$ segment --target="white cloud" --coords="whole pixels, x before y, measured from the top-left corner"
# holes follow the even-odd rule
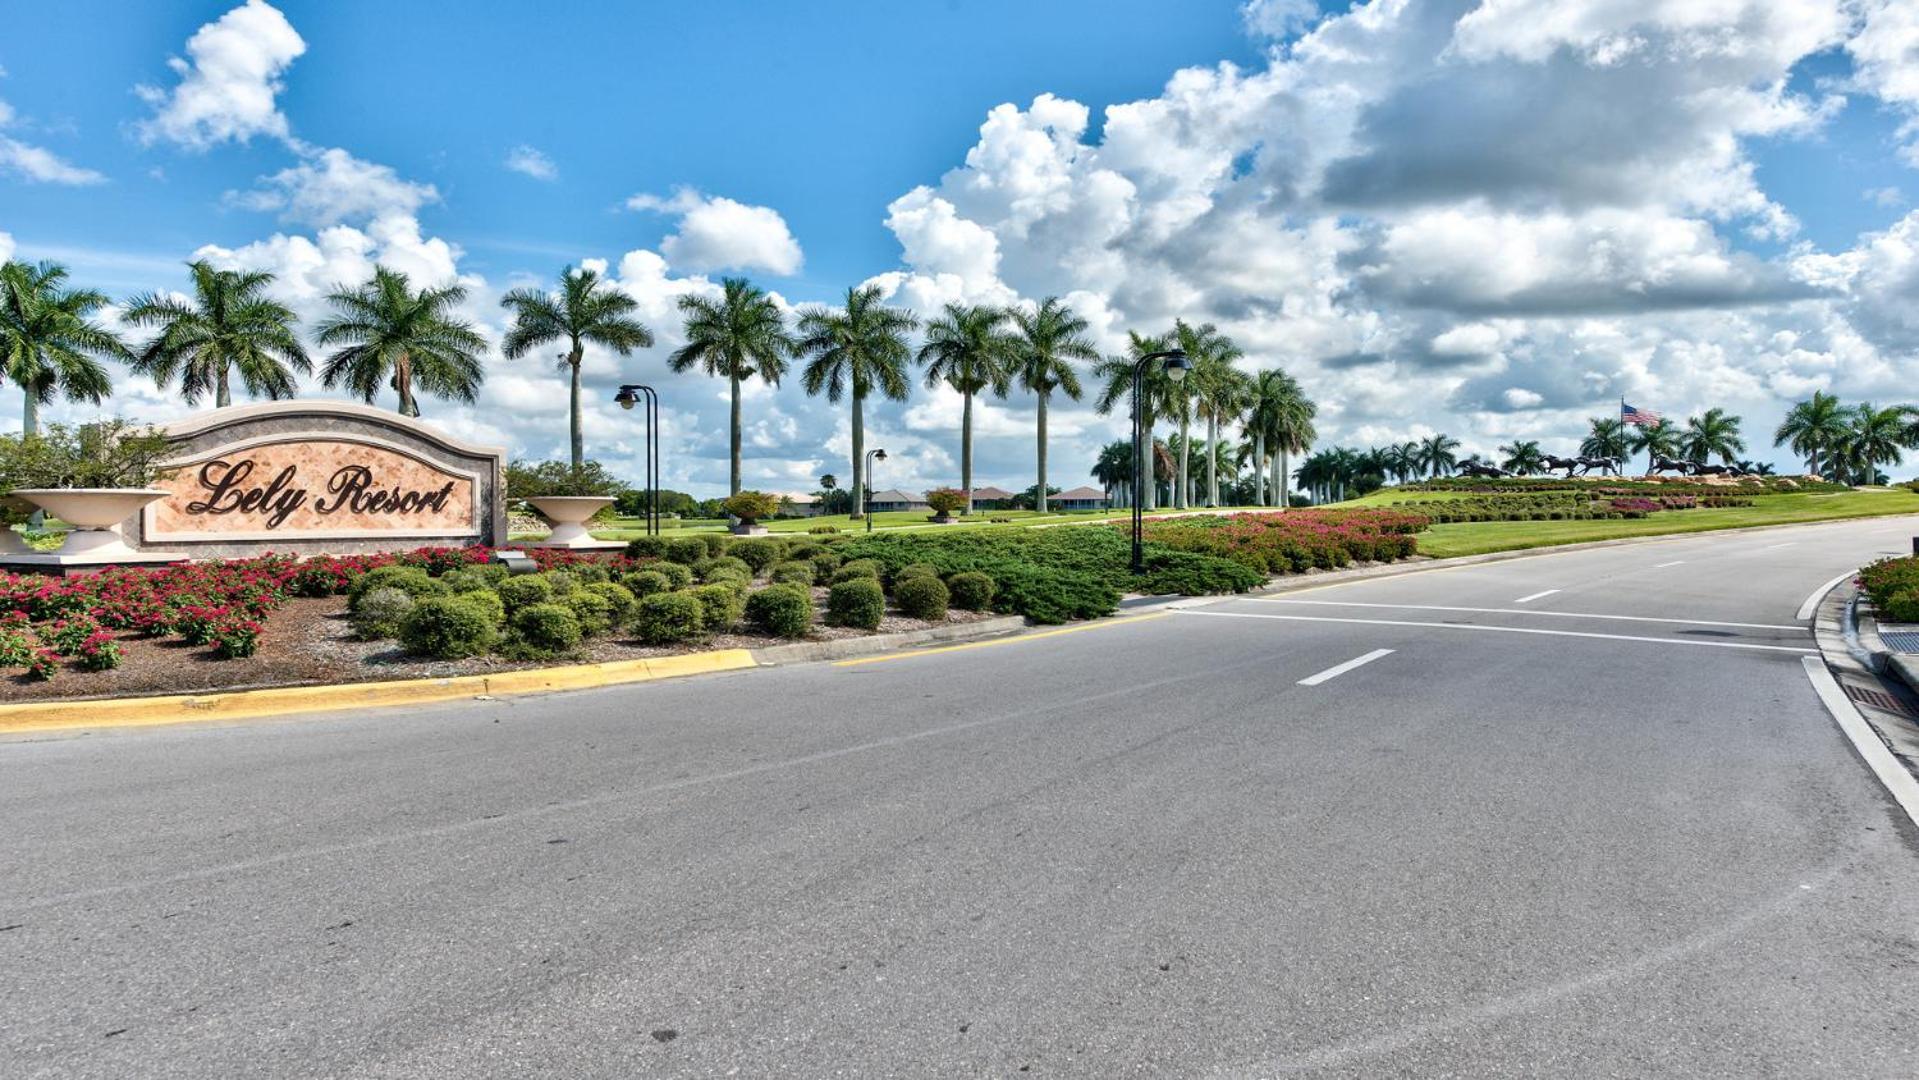
[[[0,133],[0,174],[13,174],[28,181],[72,185],[88,185],[102,182],[106,178],[98,172],[71,164],[48,150]],[[6,128],[16,123],[17,113],[6,101],[0,101],[0,128]]]
[[[261,180],[258,187],[246,192],[228,192],[227,202],[247,209],[279,212],[282,220],[316,227],[395,216],[411,216],[425,205],[439,200],[434,186],[405,180],[391,167],[358,159],[341,148],[324,149],[301,146],[301,162]]]
[[[676,265],[699,272],[761,269],[782,277],[799,272],[803,264],[802,250],[779,213],[768,207],[744,204],[721,196],[707,196],[691,188],[681,187],[668,197],[637,193],[626,201],[628,209],[658,212],[679,217],[677,230],[662,242],[661,252]]]
[[[1853,61],[1857,86],[1903,112],[1908,117],[1899,134],[1906,141],[1902,151],[1907,164],[1919,168],[1919,9],[1908,0],[1866,0],[1860,5],[1864,15],[1859,31],[1846,43]]]
[[[143,84],[135,90],[153,109],[153,115],[136,126],[141,140],[148,144],[164,140],[192,150],[203,150],[225,141],[247,142],[256,134],[285,139],[289,132],[287,120],[276,104],[283,74],[307,45],[279,10],[261,0],[250,0],[202,27],[187,42],[188,59],[172,58],[168,64],[181,80],[171,91]]]
[[[16,249],[15,241],[9,233],[0,230],[0,264],[11,260]]]
[[[542,181],[552,181],[557,179],[559,174],[557,166],[550,157],[538,149],[529,145],[522,144],[513,148],[504,160],[504,166],[508,169]]]
[[[1893,209],[1905,205],[1906,200],[1904,194],[1899,188],[1892,186],[1885,186],[1877,188],[1869,189],[1862,193],[1862,198],[1880,208]]]

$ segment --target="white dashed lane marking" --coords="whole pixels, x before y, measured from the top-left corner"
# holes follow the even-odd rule
[[[1357,668],[1391,654],[1394,650],[1381,648],[1340,664],[1298,681],[1299,686],[1316,686]]]

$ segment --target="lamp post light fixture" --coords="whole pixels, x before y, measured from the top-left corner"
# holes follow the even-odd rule
[[[875,460],[882,461],[887,460],[887,452],[882,448],[866,451],[864,465],[864,476],[862,481],[861,498],[862,502],[861,509],[865,518],[866,530],[869,534],[873,530],[871,505],[873,464]]]
[[[631,411],[641,402],[643,393],[646,406],[646,473],[645,482],[646,534],[651,536],[660,534],[660,485],[659,480],[660,460],[659,445],[658,394],[652,387],[639,384],[622,384],[613,400],[623,409]]]
[[[1175,383],[1182,381],[1191,368],[1190,359],[1182,350],[1175,349],[1150,353],[1140,359],[1134,368],[1132,390],[1134,475],[1133,480],[1131,569],[1134,574],[1143,574],[1143,510],[1148,472],[1149,448],[1142,445],[1146,428],[1142,395],[1143,376],[1149,366],[1157,362],[1162,364],[1166,376]]]

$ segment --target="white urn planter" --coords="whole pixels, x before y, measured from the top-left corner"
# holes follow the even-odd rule
[[[769,530],[756,522],[751,522],[740,520],[729,526],[730,534],[738,536],[764,536],[769,534]]]
[[[553,525],[550,535],[544,540],[530,542],[527,546],[574,549],[606,549],[623,547],[618,541],[601,541],[592,537],[585,523],[602,509],[612,505],[615,500],[611,497],[595,496],[542,496],[528,499],[533,507]]]
[[[168,495],[165,489],[139,488],[135,489],[16,489],[11,496],[31,503],[73,527],[59,548],[39,555],[43,560],[65,564],[100,564],[131,561],[151,561],[151,557],[136,551],[127,545],[119,529],[120,524],[149,504]]]

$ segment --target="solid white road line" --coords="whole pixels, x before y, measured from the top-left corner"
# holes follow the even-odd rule
[[[1919,783],[1898,761],[1870,725],[1852,704],[1821,658],[1808,656],[1801,659],[1813,687],[1823,703],[1868,766],[1915,824],[1919,826]]]
[[[1696,626],[1708,626],[1753,629],[1803,631],[1805,627],[1794,624],[1761,624],[1753,623],[1554,611],[1534,609],[1497,608],[1365,602],[1299,600],[1280,597],[1262,597],[1262,602],[1298,605],[1457,612],[1468,613],[1505,614],[1540,617],[1639,622]]]
[[[1788,547],[1795,546],[1795,542],[1786,542],[1762,547],[1756,550],[1763,552],[1780,549]]]
[[[1857,571],[1849,570],[1817,587],[1798,608],[1794,618],[1802,621],[1811,619],[1817,607],[1827,593],[1840,584],[1854,576]]]
[[[1674,561],[1658,564],[1653,567],[1654,569],[1668,568],[1684,564],[1685,560],[1674,560]]]
[[[1816,652],[1814,648],[1769,645],[1735,642],[1701,641],[1679,638],[1612,634],[1461,623],[1449,623],[1401,620],[1344,618],[1185,609],[1169,613],[1176,616],[1221,617],[1323,623],[1336,623],[1508,633],[1654,643],[1668,645],[1786,652],[1804,654]]]
[[[1395,650],[1381,648],[1340,664],[1298,681],[1298,685],[1307,686],[1316,686],[1354,669],[1391,654]]]
[[[1522,604],[1546,597],[1560,592],[1560,589],[1548,589],[1523,597],[1517,599],[1513,602]]]

